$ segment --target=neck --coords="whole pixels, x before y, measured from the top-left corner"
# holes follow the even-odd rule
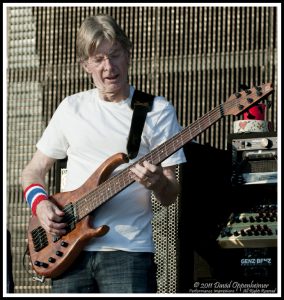
[[[116,92],[110,92],[99,90],[99,93],[101,97],[104,101],[113,102],[119,102],[123,100],[128,98],[130,93],[130,87],[128,83],[124,88]]]

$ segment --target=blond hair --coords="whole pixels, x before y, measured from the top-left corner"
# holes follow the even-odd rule
[[[99,47],[103,41],[108,41],[112,43],[118,41],[124,49],[130,54],[132,43],[121,28],[111,16],[107,15],[98,15],[92,16],[86,18],[82,24],[77,34],[76,44],[77,50],[77,56],[80,62],[87,60],[95,51]]]

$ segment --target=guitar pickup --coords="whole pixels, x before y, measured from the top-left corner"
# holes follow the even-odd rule
[[[37,252],[44,248],[48,245],[48,242],[47,235],[43,227],[39,226],[31,232],[31,233],[34,249]]]

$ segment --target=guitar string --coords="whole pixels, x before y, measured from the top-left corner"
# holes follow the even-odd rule
[[[221,104],[211,111],[203,116],[194,123],[195,127],[191,128],[189,125],[183,133],[183,131],[178,134],[174,137],[174,142],[177,143],[176,141],[179,134],[181,138],[183,134],[187,140],[188,138],[188,133],[190,138],[191,138],[200,132],[200,125],[204,124],[205,119],[210,118],[210,112],[213,117],[219,116],[213,121],[211,125],[218,120],[220,115],[224,114],[221,109],[224,104]],[[104,186],[100,186],[102,190],[100,194],[98,189],[95,190],[99,196],[97,199],[97,205],[101,203],[110,191],[112,196],[116,190],[116,186],[112,186],[112,180],[108,180],[110,181],[105,183],[107,183],[107,190]],[[76,201],[76,208],[80,210],[81,209],[86,206],[86,202],[92,198],[93,198],[93,190],[91,193],[85,196],[80,199],[81,201]],[[156,159],[160,159],[160,153],[155,153],[154,154],[154,150],[151,154],[151,159],[149,160],[155,161]],[[176,146],[171,144],[172,140],[168,145],[168,149],[172,150],[176,150],[177,148]],[[235,106],[235,104],[227,102],[231,105],[231,108]],[[123,184],[129,184],[132,180],[125,182]],[[146,160],[148,156],[144,156],[142,160]],[[129,173],[127,169],[123,171],[127,171],[123,173],[125,173]],[[241,100],[241,98],[233,99],[234,100]],[[199,122],[199,126],[195,125]],[[189,133],[188,129],[192,129]],[[115,182],[117,182],[117,178],[115,178]],[[85,210],[89,210],[88,206]],[[81,202],[85,200],[85,203]],[[124,179],[125,174],[123,174]],[[110,179],[114,179],[113,177]],[[156,155],[157,154],[157,158]]]
[[[179,133],[172,137],[165,143],[155,149],[140,159],[137,163],[147,160],[153,163],[157,161],[161,163],[161,155],[160,151],[161,146],[165,147],[165,151],[167,146],[170,151],[169,155],[166,150],[166,157],[167,157],[176,151],[180,148],[185,144],[183,137],[188,142],[201,132],[202,132],[201,127],[205,125],[209,124],[204,130],[208,127],[212,125],[220,119],[224,114],[224,106],[229,106],[228,109],[237,106],[232,102],[240,102],[241,98],[231,99],[231,102],[226,102],[219,105],[194,122],[193,124],[188,126]],[[119,186],[119,190],[116,190],[117,186],[113,187],[113,183],[118,181],[121,185],[121,179],[123,179],[124,188],[125,187],[134,181],[129,174],[131,166],[130,166],[117,175],[112,177],[104,182],[96,189],[92,191],[74,203],[75,211],[80,211],[83,207],[87,211],[91,209],[93,210],[106,200],[106,191],[111,192],[111,196],[114,196],[114,193],[121,191],[123,189]],[[64,220],[68,223],[77,221],[76,216],[73,214],[73,210],[70,206],[65,211],[68,215],[67,219]],[[96,207],[90,208],[89,200],[93,200],[93,195],[95,191],[98,196],[96,200]],[[41,226],[42,230],[38,234],[36,242],[36,246],[42,242],[42,236],[45,232]],[[182,144],[178,143],[178,138],[181,138]],[[209,122],[204,123],[208,117]],[[45,243],[47,238],[43,236]],[[213,121],[210,119],[214,117]],[[178,146],[174,144],[175,142]],[[249,95],[252,97],[252,94]]]
[[[172,144],[172,142],[179,145],[180,146],[182,145],[177,141],[178,137],[182,137],[184,135],[188,135],[188,129],[190,128],[186,128],[186,131],[180,133],[173,137],[172,141],[170,139],[168,142],[168,148],[172,154],[173,150],[177,150],[177,149],[176,145]],[[108,183],[108,190],[106,190],[102,187],[101,186],[103,196],[97,198],[97,204],[100,204],[101,202],[105,197],[109,191],[110,190],[112,195],[116,190],[116,186],[113,186],[112,181],[117,182],[117,178],[114,178],[116,179],[109,182]],[[195,125],[195,129],[193,126],[193,131],[195,134],[196,128],[198,133],[200,130],[200,124],[202,125],[203,120],[209,118],[210,122],[210,111],[196,122],[199,122],[199,126]],[[160,148],[159,151],[155,151],[158,153],[153,152],[149,154],[150,156],[150,161],[155,161],[158,159],[160,162]],[[91,193],[82,198],[83,199],[81,200],[86,202],[93,196],[92,191]],[[76,202],[76,205],[79,209],[85,206],[85,203],[80,202]],[[217,106],[213,111],[216,115],[221,116],[219,115],[223,113],[220,113],[220,108],[219,111]],[[143,160],[147,160],[147,156],[144,156],[141,161]],[[125,174],[122,175],[122,177],[120,173],[121,178],[125,179]],[[129,169],[128,171],[126,168],[124,173],[128,173]],[[98,188],[95,192],[99,195],[102,195],[98,193]],[[126,183],[131,183],[131,179],[130,181],[126,181]],[[166,145],[162,145],[166,148],[167,150]],[[166,154],[168,157],[168,154],[166,150]],[[218,120],[217,119],[215,120],[214,118],[214,122]],[[192,134],[190,134],[191,138]],[[221,104],[220,107],[222,106]]]
[[[123,185],[130,184],[133,179],[129,175],[130,166],[120,173],[118,175],[118,180],[117,177],[113,177],[103,183],[95,190],[97,194],[97,200],[96,205],[100,204],[109,194],[113,195],[113,193],[117,192],[117,186],[119,191],[121,185],[123,182]],[[173,150],[177,150],[177,144],[179,148],[183,145],[183,135],[188,140],[188,134],[191,139],[192,133],[188,132],[189,126],[186,130],[181,132],[166,142],[167,145],[161,145],[170,151],[165,152],[167,157],[169,153],[173,153]],[[141,161],[147,160],[151,162],[160,161],[161,153],[159,146],[158,149],[155,149],[150,153],[145,156],[136,163],[143,162]],[[76,201],[76,208],[81,209],[85,207],[86,211],[87,210],[91,209],[85,206],[88,206],[90,198],[94,198],[93,197],[94,190],[81,199],[81,201]],[[200,131],[200,123],[199,126],[195,126],[191,132],[195,133]],[[209,115],[206,115],[197,121],[202,124],[203,119],[207,119]],[[215,115],[220,115],[220,110],[219,112]],[[179,138],[182,142],[177,142]],[[116,183],[120,181],[120,186]],[[218,110],[218,107],[215,109]]]
[[[236,104],[232,102],[240,102],[244,97],[239,97],[226,102],[219,105],[204,115],[193,123],[182,130],[182,131],[171,138],[165,143],[159,146],[136,162],[137,163],[147,160],[151,162],[161,161],[160,158],[161,157],[160,148],[162,146],[166,148],[166,143],[169,150],[170,150],[170,154],[166,153],[167,157],[176,151],[184,145],[184,138],[188,142],[201,132],[201,128],[206,124],[210,124],[207,127],[211,126],[221,118],[224,114],[224,106],[228,106],[227,110],[234,108]],[[129,166],[121,172],[105,181],[94,190],[90,192],[74,203],[75,211],[81,211],[84,207],[86,211],[91,211],[93,210],[105,201],[106,197],[110,194],[112,196],[134,181],[129,174],[131,166]],[[66,209],[66,211],[69,215],[66,221],[76,222],[76,217],[71,213],[72,207]],[[90,207],[90,200],[93,200],[94,192],[98,195],[95,203],[95,207]],[[178,143],[179,138],[181,138],[182,144]],[[251,93],[248,97],[252,97],[255,93]],[[209,122],[205,120],[209,118]],[[178,148],[174,143],[178,144]],[[116,181],[116,185],[112,183]],[[120,182],[119,187],[117,182]],[[262,96],[259,98],[263,98],[263,94]],[[123,185],[121,189],[121,184]]]
[[[178,137],[182,137],[184,136],[188,141],[188,133],[190,138],[192,138],[201,131],[200,126],[204,124],[206,119],[209,118],[209,124],[212,123],[212,124],[218,120],[220,115],[224,114],[223,110],[222,108],[224,104],[221,104],[214,109],[210,112],[206,114],[199,119],[193,124],[195,126],[189,126],[183,131],[182,131],[171,139],[166,143],[162,145],[162,146],[166,148],[166,144],[168,144],[168,148],[170,151],[170,153],[172,153],[172,149],[176,151],[178,147],[174,144],[171,143],[173,142],[177,144],[178,143],[178,146],[182,146],[178,142]],[[154,151],[151,154],[150,161],[154,161],[158,159],[160,162],[160,147],[156,154]],[[101,186],[102,190],[103,197],[101,198],[97,198],[99,204],[101,200],[102,200],[108,191],[103,188],[105,187]],[[108,182],[108,188],[112,190],[113,192],[113,188],[117,188],[112,186],[112,182]],[[83,198],[82,199],[86,201],[89,200],[89,195],[87,195]],[[212,114],[211,118],[214,117],[213,123],[210,119],[210,113]],[[146,160],[147,160],[147,156],[144,156],[141,161]],[[183,138],[181,138],[182,142],[184,145]],[[91,191],[90,196],[93,197],[92,193]],[[128,172],[127,168],[125,173],[129,173]],[[122,177],[123,178],[125,178],[124,173]],[[99,194],[98,188],[96,191]],[[78,205],[82,204],[79,201]],[[232,107],[235,106],[230,103]],[[115,177],[115,182],[117,182],[116,178]],[[85,205],[83,202],[82,206]],[[192,132],[193,134],[194,132],[193,137],[192,136]],[[208,120],[207,123],[205,124],[208,124]],[[191,129],[190,131],[188,130]]]

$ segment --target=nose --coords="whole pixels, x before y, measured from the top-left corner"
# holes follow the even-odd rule
[[[104,69],[107,70],[111,69],[113,67],[113,63],[110,57],[106,56],[104,58]]]

